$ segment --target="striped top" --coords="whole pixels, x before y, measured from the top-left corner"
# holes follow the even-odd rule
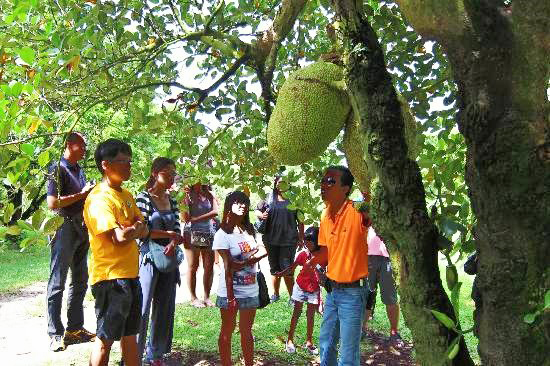
[[[177,202],[171,197],[169,197],[171,210],[158,210],[158,209],[152,200],[150,194],[147,192],[142,192],[137,196],[136,201],[137,207],[139,208],[148,224],[148,228],[168,231],[180,232],[179,209]],[[170,241],[167,239],[155,239],[155,241],[162,245],[166,245],[165,241]]]

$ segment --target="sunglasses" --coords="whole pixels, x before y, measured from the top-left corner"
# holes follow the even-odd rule
[[[321,185],[325,184],[329,186],[335,185],[336,183],[336,179],[332,177],[328,177],[321,179],[320,182]]]

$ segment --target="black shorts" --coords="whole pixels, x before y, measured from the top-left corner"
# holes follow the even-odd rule
[[[97,321],[96,335],[100,338],[106,340],[120,340],[122,336],[136,335],[139,331],[141,320],[142,294],[139,281],[136,277],[135,279],[118,279],[101,281],[91,286],[91,290],[95,300],[95,310]]]
[[[296,251],[296,246],[278,246],[266,245],[268,256],[268,260],[270,267],[270,271],[273,276],[276,273],[284,270],[293,264]]]

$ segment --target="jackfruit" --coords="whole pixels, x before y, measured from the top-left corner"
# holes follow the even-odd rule
[[[289,165],[298,165],[313,159],[325,151],[328,146],[336,137],[343,127],[348,116],[352,112],[349,97],[343,86],[343,68],[331,63],[319,61],[291,74],[280,89],[276,104],[271,116],[267,130],[268,150],[278,163]]]
[[[364,153],[363,146],[365,142],[364,134],[360,130],[360,126],[358,122],[355,118],[350,118],[345,127],[343,141],[343,150],[345,154],[348,166],[352,173],[357,184],[362,192],[370,192],[370,187],[371,178],[368,173],[368,169]]]
[[[367,141],[356,118],[350,118],[346,124],[343,139],[343,150],[345,154],[348,165],[358,185],[362,192],[366,191],[370,191],[369,187],[372,179],[369,174],[367,164],[365,158],[365,150],[368,146]],[[410,159],[415,160],[418,153],[418,147],[416,143],[416,121],[411,111],[405,98],[398,94],[398,99],[400,103],[405,132],[405,137],[408,149],[408,155]]]

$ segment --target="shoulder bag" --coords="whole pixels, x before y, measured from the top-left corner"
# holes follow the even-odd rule
[[[259,293],[258,297],[259,299],[259,303],[258,308],[260,309],[265,307],[270,303],[270,299],[267,284],[265,278],[258,264],[257,281],[259,289]]]
[[[174,254],[171,256],[164,255],[164,251],[165,247],[157,243],[149,237],[148,240],[149,251],[148,255],[156,269],[162,272],[171,272],[175,270],[183,261],[184,255],[183,251],[178,245],[174,247]],[[150,196],[149,197],[149,201],[152,207],[157,211],[159,211]],[[166,230],[166,224],[164,220],[161,215],[163,230]]]

